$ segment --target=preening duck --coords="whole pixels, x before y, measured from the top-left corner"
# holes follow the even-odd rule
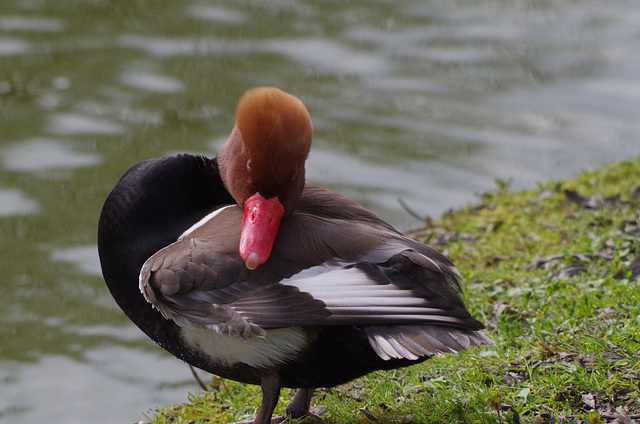
[[[132,321],[163,348],[188,363],[222,377],[261,386],[263,398],[254,424],[283,422],[284,417],[271,418],[282,387],[299,389],[285,411],[293,419],[308,415],[314,388],[335,386],[375,370],[390,369],[416,364],[440,353],[453,353],[477,345],[494,345],[483,332],[483,325],[467,312],[453,262],[436,250],[406,237],[356,203],[336,193],[305,182],[305,162],[311,146],[312,128],[309,114],[299,99],[276,88],[264,87],[249,90],[239,101],[234,129],[216,158],[186,155],[144,161],[127,171],[107,198],[99,220],[98,244],[103,276],[115,300]]]

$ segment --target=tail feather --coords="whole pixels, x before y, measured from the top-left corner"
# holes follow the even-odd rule
[[[407,326],[365,326],[365,331],[368,336],[369,343],[379,357],[385,360],[396,359],[405,359],[414,360],[424,356],[431,356],[446,353],[456,353],[462,350],[466,350],[471,346],[497,346],[482,330],[465,330],[447,327],[429,326]]]

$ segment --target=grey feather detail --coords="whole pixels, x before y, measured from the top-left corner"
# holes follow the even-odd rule
[[[229,296],[236,297],[242,293],[242,287],[229,286],[231,281],[206,262],[206,258],[200,251],[193,249],[198,244],[199,240],[187,239],[192,249],[185,256],[171,254],[177,242],[162,249],[146,261],[141,270],[139,280],[140,289],[145,298],[166,318],[174,321],[182,327],[208,327],[221,334],[238,337],[246,340],[252,336],[263,337],[267,334],[264,329],[249,320],[229,304],[217,304],[212,302],[206,290],[215,290],[219,297]]]
[[[221,307],[227,309],[231,318],[220,324],[214,324],[213,326],[220,334],[240,337],[246,340],[251,336],[266,337],[266,331],[260,327],[248,321],[241,315],[234,311],[231,307],[225,305]]]
[[[483,345],[492,347],[496,347],[496,345],[494,341],[486,335],[486,333],[482,331],[477,331],[470,334],[471,345],[477,346],[481,346]]]
[[[371,346],[378,356],[383,360],[398,359],[416,360],[420,357],[427,357],[445,353],[456,353],[462,350],[466,350],[471,346],[495,346],[494,342],[480,330],[463,330],[449,327],[427,326],[368,326],[364,328]]]
[[[385,360],[389,360],[395,357],[398,357],[398,354],[385,337],[378,335],[369,335],[369,342],[372,347],[379,357]]]

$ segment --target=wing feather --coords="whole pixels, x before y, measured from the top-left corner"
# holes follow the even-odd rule
[[[413,326],[402,325],[398,326],[366,326],[365,330],[372,348],[383,360],[398,359],[416,359],[421,356],[431,356],[446,353],[454,353],[467,349],[471,346],[495,346],[494,342],[480,330],[469,330],[446,327],[417,325]]]
[[[253,271],[249,271],[238,253],[239,232],[242,220],[242,211],[238,206],[225,207],[185,232],[175,243],[162,249],[147,260],[140,273],[140,288],[146,299],[166,317],[183,326],[208,326],[223,334],[246,338],[253,336],[263,337],[266,329],[300,326],[350,325],[364,328],[373,349],[382,359],[401,358],[411,359],[465,349],[472,345],[493,343],[480,330],[484,326],[471,317],[464,306],[455,268],[446,257],[429,247],[404,237],[366,211],[348,206],[352,219],[339,219],[330,209],[309,210],[311,202],[282,222],[270,260]],[[314,195],[325,196],[324,192],[316,191]]]

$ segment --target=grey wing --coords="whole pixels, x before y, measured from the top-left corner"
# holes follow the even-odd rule
[[[243,212],[238,206],[229,206],[213,212],[191,227],[174,243],[162,249],[150,257],[142,267],[139,278],[139,287],[145,298],[167,318],[182,326],[208,326],[221,333],[247,338],[253,335],[264,336],[266,329],[318,323],[330,313],[322,302],[292,286],[278,284],[282,279],[301,270],[305,265],[284,261],[271,261],[269,266],[263,265],[252,271],[248,270],[238,251]]]
[[[300,215],[283,223],[270,260],[253,271],[248,270],[237,252],[242,211],[234,207],[215,218],[225,220],[223,227],[214,221],[201,225],[180,240],[156,253],[143,266],[140,276],[140,288],[145,297],[166,317],[183,326],[209,326],[221,333],[247,338],[253,335],[265,336],[265,329],[298,326],[349,325],[364,327],[371,344],[381,358],[421,356],[461,349],[474,344],[489,344],[478,333],[483,326],[469,315],[461,299],[461,293],[451,261],[432,249],[381,228],[358,228],[364,224],[344,223]],[[435,329],[418,332],[401,330],[412,326]],[[439,340],[448,350],[442,350],[432,339],[432,334],[440,334]],[[300,231],[320,223],[324,226],[317,231]],[[339,243],[345,239],[358,242],[343,247]],[[221,228],[236,228],[223,234]],[[421,340],[422,348],[416,348],[416,340]]]
[[[208,326],[221,333],[247,338],[253,335],[264,336],[267,328],[294,326],[304,315],[307,322],[317,322],[329,314],[323,303],[293,287],[277,284],[282,277],[271,273],[266,269],[249,271],[237,252],[219,252],[209,239],[187,238],[162,249],[145,262],[140,274],[140,288],[145,298],[167,318],[173,320],[181,326]]]

